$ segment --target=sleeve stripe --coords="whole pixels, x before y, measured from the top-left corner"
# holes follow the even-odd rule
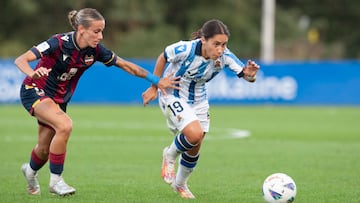
[[[105,66],[106,65],[110,63],[113,62],[114,59],[116,55],[114,53],[113,51],[112,56],[108,61],[104,62]]]
[[[30,51],[31,51],[36,55],[37,59],[38,59],[44,56],[42,54],[35,46],[31,48]]]

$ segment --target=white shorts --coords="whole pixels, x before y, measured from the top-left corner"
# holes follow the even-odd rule
[[[159,104],[162,111],[167,120],[167,124],[171,131],[175,133],[178,131],[182,131],[189,123],[195,120],[199,120],[204,132],[209,132],[210,118],[208,111],[209,111],[209,105],[207,100],[194,104],[189,104],[182,99],[172,96],[174,95],[170,95],[162,96],[160,93],[159,98]]]

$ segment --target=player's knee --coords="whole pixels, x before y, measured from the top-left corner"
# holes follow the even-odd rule
[[[189,137],[188,135],[189,139],[188,140],[192,143],[190,144],[197,145],[202,141],[203,137],[203,135],[204,135],[202,131],[198,131],[200,132],[193,132]]]
[[[60,134],[66,137],[69,137],[72,131],[73,126],[72,123],[71,119],[68,120],[63,122],[57,127],[56,134]]]
[[[198,121],[193,121],[183,129],[182,134],[184,134],[186,137],[187,141],[188,141],[193,145],[198,145],[202,140],[204,136],[204,133],[200,124]]]

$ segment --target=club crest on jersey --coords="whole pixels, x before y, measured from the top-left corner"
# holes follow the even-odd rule
[[[215,62],[215,66],[216,68],[220,68],[221,64],[220,60],[216,60]]]
[[[216,60],[214,63],[215,71],[219,72],[222,68],[222,65],[220,60]]]
[[[91,65],[94,61],[94,56],[92,55],[88,56],[87,54],[84,59],[84,61],[87,66]]]

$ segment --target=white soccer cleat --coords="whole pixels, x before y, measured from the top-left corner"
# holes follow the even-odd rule
[[[174,182],[175,178],[175,160],[173,160],[169,159],[167,155],[167,151],[169,147],[165,147],[163,151],[163,155],[162,170],[162,177],[164,181],[168,184],[170,184]]]
[[[195,197],[189,189],[186,183],[183,185],[177,185],[174,180],[174,182],[171,185],[171,186],[175,192],[179,194],[182,198],[187,199],[195,199]]]
[[[72,187],[65,183],[63,179],[61,177],[60,180],[55,183],[52,185],[50,185],[49,190],[51,193],[56,194],[62,196],[70,195],[75,194],[76,189]]]
[[[28,194],[33,195],[40,195],[40,187],[38,179],[38,174],[39,173],[30,171],[30,167],[28,163],[24,163],[21,168],[21,170],[23,174],[26,179],[27,183],[27,190]]]

